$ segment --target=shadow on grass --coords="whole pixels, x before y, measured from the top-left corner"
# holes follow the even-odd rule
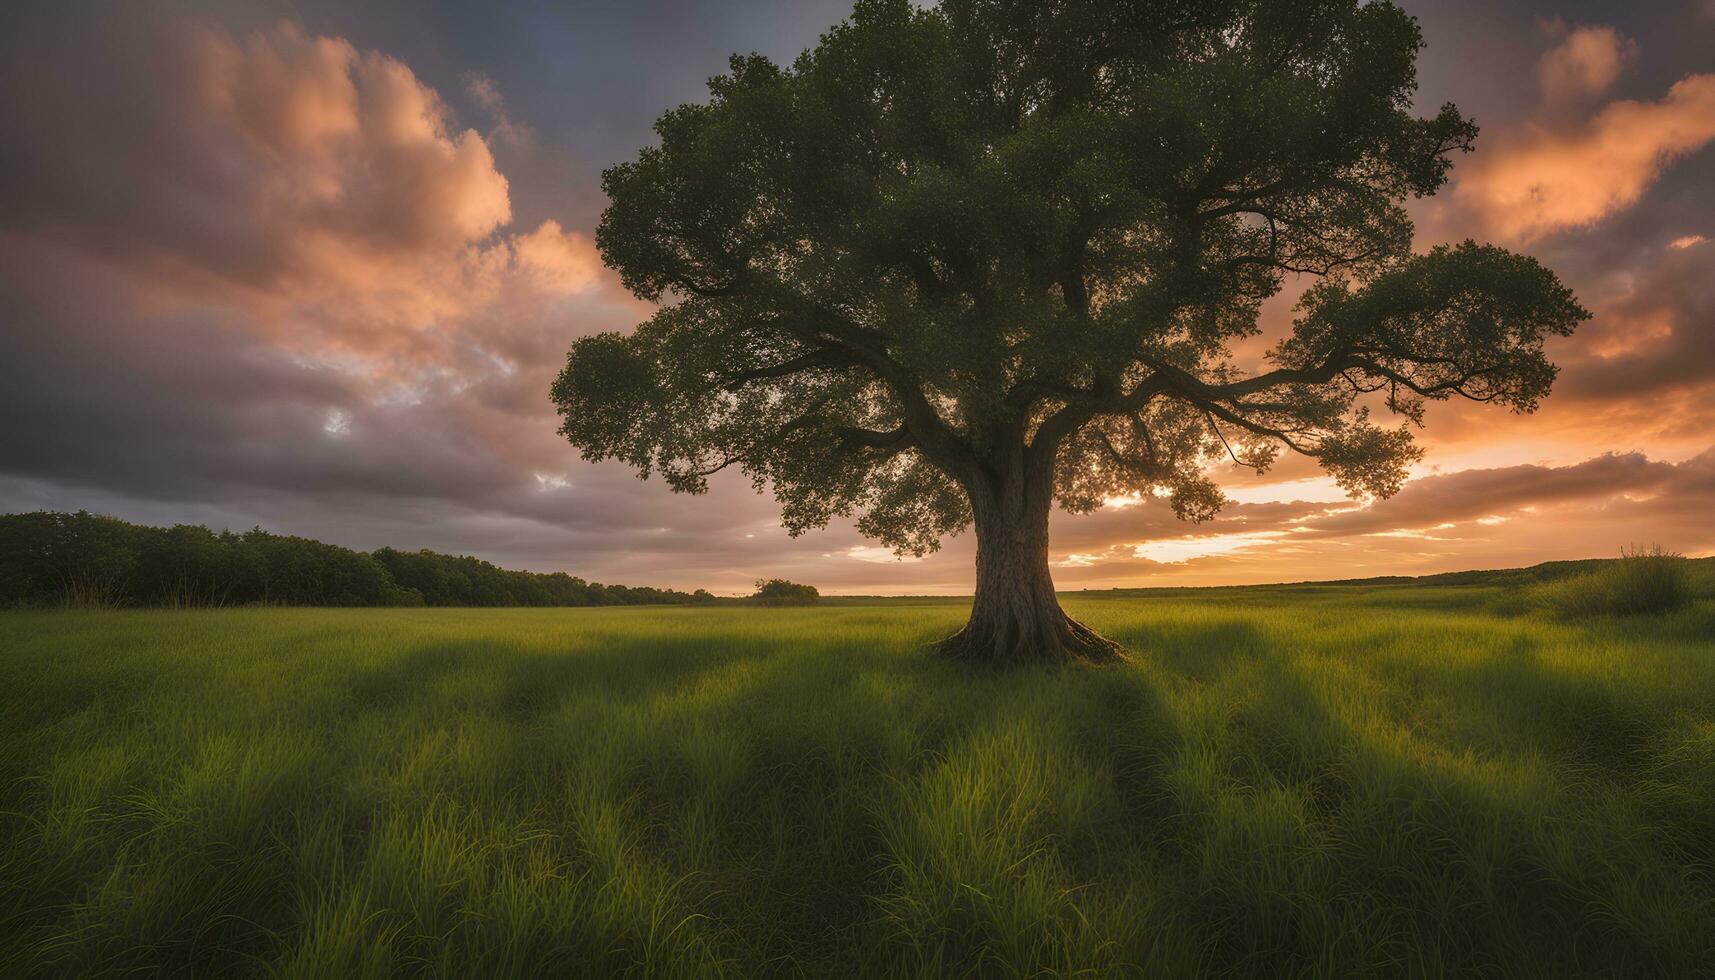
[[[1582,774],[1624,784],[1634,781],[1648,765],[1665,724],[1674,716],[1648,692],[1616,681],[1615,674],[1595,669],[1576,670],[1544,660],[1542,639],[1528,634],[1516,635],[1488,655],[1439,660],[1391,657],[1376,659],[1370,668],[1393,686],[1408,686],[1441,705],[1447,719],[1427,736],[1453,751],[1477,750],[1503,758],[1539,753]]]
[[[1207,683],[1229,676],[1236,670],[1255,661],[1268,650],[1266,638],[1253,622],[1241,618],[1216,622],[1148,623],[1124,630],[1125,642],[1131,647],[1150,657],[1171,672],[1187,679]]]
[[[488,646],[478,641],[462,641],[417,647],[390,658],[380,665],[355,674],[347,685],[348,692],[359,708],[397,707],[419,696],[440,678],[451,673],[472,668],[491,652]]]

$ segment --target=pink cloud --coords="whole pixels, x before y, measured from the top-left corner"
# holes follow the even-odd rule
[[[557,221],[547,220],[533,232],[513,238],[511,245],[516,263],[546,288],[561,292],[576,292],[592,284],[602,275],[603,267],[598,254],[587,237],[578,233],[564,231]]]
[[[444,104],[405,65],[380,53],[361,54],[342,39],[308,37],[289,22],[239,40],[215,29],[195,28],[182,41],[189,82],[180,138],[195,143],[192,151],[220,161],[233,178],[209,193],[205,206],[244,215],[244,223],[219,229],[239,239],[237,252],[259,257],[245,272],[249,283],[295,318],[303,306],[335,307],[392,326],[424,323],[459,311],[475,296],[491,291],[493,267],[481,242],[512,217],[507,185],[482,138],[474,130],[452,131]],[[198,242],[193,264],[219,242]],[[208,262],[216,276],[228,271]]]
[[[1503,134],[1494,147],[1460,169],[1454,199],[1472,210],[1491,232],[1508,239],[1527,242],[1556,231],[1590,225],[1634,204],[1669,164],[1715,140],[1715,74],[1694,74],[1683,77],[1659,102],[1613,101],[1589,119],[1560,123],[1539,120],[1515,132]]]
[[[242,162],[252,168],[263,218],[404,248],[428,248],[480,239],[511,219],[507,179],[498,172],[485,141],[473,130],[453,131],[442,100],[399,61],[378,52],[360,53],[342,38],[309,37],[290,22],[239,40],[211,28],[193,28],[182,42],[191,95],[206,139],[219,144],[230,132],[243,135],[251,151]]]
[[[481,133],[457,126],[447,105],[403,63],[383,53],[361,51],[341,38],[310,36],[291,22],[240,37],[202,24],[169,31],[164,66],[150,76],[153,111],[143,127],[95,126],[85,130],[113,143],[101,148],[129,184],[123,205],[81,214],[64,201],[42,200],[37,221],[136,272],[149,284],[137,300],[158,311],[217,311],[223,323],[295,354],[395,385],[423,375],[468,376],[495,368],[495,358],[517,358],[529,325],[540,326],[563,298],[595,289],[623,297],[588,238],[547,219],[530,231],[513,231],[510,187]],[[81,152],[38,140],[35,151],[49,158]],[[485,80],[481,88],[491,107],[501,106],[498,89]]]
[[[1636,55],[1636,44],[1610,27],[1603,26],[1568,28],[1563,24],[1556,24],[1556,32],[1565,34],[1563,40],[1538,62],[1537,72],[1544,99],[1549,105],[1563,105],[1599,95],[1607,91],[1618,78],[1623,66]]]

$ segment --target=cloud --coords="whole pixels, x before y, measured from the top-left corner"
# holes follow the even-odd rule
[[[24,100],[0,102],[0,126],[21,136],[1,158],[0,224],[0,469],[39,488],[44,480],[67,489],[53,507],[116,497],[153,511],[219,512],[240,500],[248,518],[356,544],[478,548],[489,532],[538,568],[660,551],[664,526],[692,551],[704,529],[753,506],[696,512],[616,468],[584,466],[557,436],[546,390],[578,331],[629,327],[643,310],[605,271],[589,237],[546,219],[527,231],[511,229],[510,187],[480,133],[457,126],[448,106],[400,60],[283,24],[239,37],[211,25],[175,25],[99,64],[91,95],[62,90],[52,113]],[[401,528],[403,514],[420,521],[414,532],[376,541],[376,529]],[[568,474],[552,487],[534,479],[536,472]]]
[[[511,244],[515,260],[520,267],[549,289],[559,292],[577,292],[596,282],[602,273],[602,263],[589,239],[582,234],[565,232],[556,221],[550,219],[528,234],[516,237]]]
[[[548,220],[526,234],[511,234],[509,185],[480,133],[456,127],[446,103],[402,62],[379,52],[360,52],[344,39],[311,36],[289,22],[239,38],[211,25],[181,25],[160,31],[164,60],[133,65],[111,83],[143,87],[140,120],[115,118],[98,103],[61,105],[62,114],[84,121],[75,139],[57,122],[28,121],[21,127],[31,155],[8,202],[12,227],[71,242],[147,274],[156,304],[187,309],[216,305],[232,313],[227,322],[303,355],[396,377],[446,360],[449,346],[469,346],[472,320],[495,305],[517,306],[520,291],[558,297],[597,286],[601,265],[592,243]],[[66,157],[110,160],[112,171],[60,180],[51,175]],[[99,193],[117,179],[117,193]]]
[[[211,27],[191,28],[181,40],[190,98],[182,139],[202,158],[220,160],[233,179],[204,192],[203,210],[241,216],[243,222],[180,247],[183,258],[216,276],[231,275],[219,256],[252,255],[258,259],[245,270],[252,293],[236,302],[257,321],[274,323],[305,352],[392,356],[421,341],[409,335],[466,315],[499,297],[518,253],[516,245],[490,239],[512,219],[507,182],[477,131],[453,127],[446,104],[402,63],[379,52],[360,53],[342,39],[308,36],[288,22],[239,40]],[[566,252],[581,246],[594,262],[588,241],[565,239],[545,225],[525,241],[527,254],[544,257],[551,237]],[[593,283],[594,276],[532,278],[551,290],[574,291]],[[165,174],[156,187],[179,192]],[[315,336],[304,336],[305,324],[324,326]],[[201,298],[204,282],[183,286]],[[440,357],[432,348],[416,357]]]
[[[1516,131],[1502,134],[1495,146],[1461,167],[1454,193],[1457,202],[1473,210],[1491,232],[1508,239],[1528,242],[1557,231],[1591,225],[1635,203],[1669,164],[1715,140],[1715,74],[1691,74],[1674,84],[1661,101],[1611,101],[1591,118],[1564,123],[1538,120]]]
[[[1608,26],[1573,26],[1557,19],[1545,25],[1548,34],[1559,41],[1535,65],[1542,101],[1534,116],[1518,126],[1499,130],[1492,143],[1458,171],[1452,201],[1484,233],[1528,244],[1558,231],[1587,227],[1633,207],[1671,164],[1715,139],[1715,74],[1686,74],[1658,101],[1614,100],[1593,109],[1590,103],[1610,90],[1639,51],[1636,42]]]
[[[1634,204],[1669,164],[1715,139],[1715,76],[1696,74],[1677,81],[1661,101],[1612,101],[1591,119],[1562,127],[1539,123],[1501,137],[1490,153],[1478,155],[1461,173],[1453,197],[1477,212],[1485,225],[1506,239],[1532,240],[1566,228],[1585,227]]]
[[[1601,26],[1572,28],[1558,21],[1552,31],[1565,37],[1538,62],[1537,73],[1544,100],[1550,106],[1567,105],[1605,93],[1619,77],[1622,67],[1636,55],[1636,44],[1611,27]]]
[[[1563,358],[1565,372],[1559,395],[1585,402],[1645,399],[1664,415],[1672,408],[1669,393],[1715,387],[1715,246],[1698,235],[1675,240],[1650,256],[1649,262],[1616,276],[1611,292],[1600,297],[1600,315],[1590,325],[1578,347]]]
[[[481,270],[481,253],[470,248],[511,219],[508,189],[483,139],[473,130],[452,131],[444,105],[406,66],[380,53],[361,54],[342,39],[308,37],[290,22],[239,40],[209,27],[190,28],[177,41],[186,91],[166,93],[177,112],[179,153],[216,163],[227,180],[192,184],[162,171],[148,174],[145,188],[222,218],[191,229],[174,245],[180,256],[212,273],[243,279],[252,285],[345,304],[358,300],[374,315],[418,322],[457,306],[458,300],[443,287],[450,262],[463,274]],[[244,267],[234,267],[233,256],[250,258]]]
[[[1571,466],[1555,467],[1532,464],[1473,470],[1412,480],[1398,495],[1367,507],[1336,512],[1308,521],[1305,526],[1318,535],[1369,534],[1423,529],[1442,524],[1476,520],[1489,515],[1505,514],[1527,506],[1545,506],[1570,501],[1607,498],[1622,494],[1655,491],[1675,474],[1673,465],[1651,460],[1641,453],[1602,455]]]
[[[1702,516],[1715,506],[1715,447],[1676,465],[1638,453],[1606,454],[1563,466],[1529,464],[1484,468],[1418,478],[1392,499],[1365,505],[1306,502],[1236,505],[1210,524],[1194,528],[1173,522],[1165,507],[1148,502],[1121,512],[1139,523],[1131,536],[1111,516],[1098,531],[1089,518],[1057,518],[1053,531],[1056,579],[1068,584],[1107,585],[1127,583],[1208,584],[1424,573],[1476,567],[1506,567],[1548,560],[1616,554],[1622,546],[1655,543],[1696,554],[1715,551],[1715,529]]]
[[[491,77],[479,72],[466,72],[462,77],[466,94],[487,114],[491,121],[489,138],[497,143],[515,146],[529,146],[534,140],[534,132],[530,127],[517,121],[510,112],[498,84]]]

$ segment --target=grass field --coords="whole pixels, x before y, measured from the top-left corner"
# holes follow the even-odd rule
[[[816,606],[549,610],[270,610],[0,613],[0,977],[166,972],[218,976],[1065,976],[1683,977],[1715,971],[1715,601],[1668,615],[1573,621],[1505,613],[1493,586],[1371,585],[1069,596],[1067,609],[1132,650],[1126,666],[975,675],[925,657],[922,646],[957,627],[966,607],[954,600]]]

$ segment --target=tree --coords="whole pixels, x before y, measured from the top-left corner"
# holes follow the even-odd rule
[[[812,602],[819,598],[819,591],[813,586],[796,583],[783,579],[776,578],[765,580],[757,580],[756,589],[751,598],[765,603],[786,604],[800,604]]]
[[[1477,129],[1451,105],[1424,119],[1411,112],[1420,31],[1393,3],[1349,0],[949,0],[923,11],[904,0],[866,0],[788,68],[756,55],[733,58],[704,103],[680,105],[657,120],[659,142],[606,172],[598,248],[633,293],[664,305],[634,331],[579,339],[553,389],[565,436],[590,459],[617,458],[683,492],[704,492],[710,474],[736,466],[775,495],[794,534],[852,514],[861,532],[915,555],[973,524],[977,540],[975,597],[968,625],[941,645],[946,653],[994,662],[1114,656],[1116,647],[1062,613],[1051,583],[1047,528],[1052,503],[1082,513],[1128,491],[1165,497],[1182,519],[1207,520],[1224,502],[1208,471],[1222,458],[1262,472],[1283,448],[1315,458],[1353,495],[1384,497],[1400,488],[1426,401],[1461,396],[1531,412],[1556,376],[1542,343],[1588,317],[1568,290],[1533,259],[1471,242],[1413,255],[1405,199],[1435,193]],[[1308,279],[1291,332],[1254,372],[1231,356],[1231,343],[1258,334],[1259,307],[1293,276]],[[1372,420],[1375,411],[1403,416],[1399,429]]]
[[[74,513],[41,512],[0,516],[0,601],[8,603],[42,602],[76,608],[112,608],[124,603],[131,588],[148,538],[144,530],[114,519],[81,511]]]

